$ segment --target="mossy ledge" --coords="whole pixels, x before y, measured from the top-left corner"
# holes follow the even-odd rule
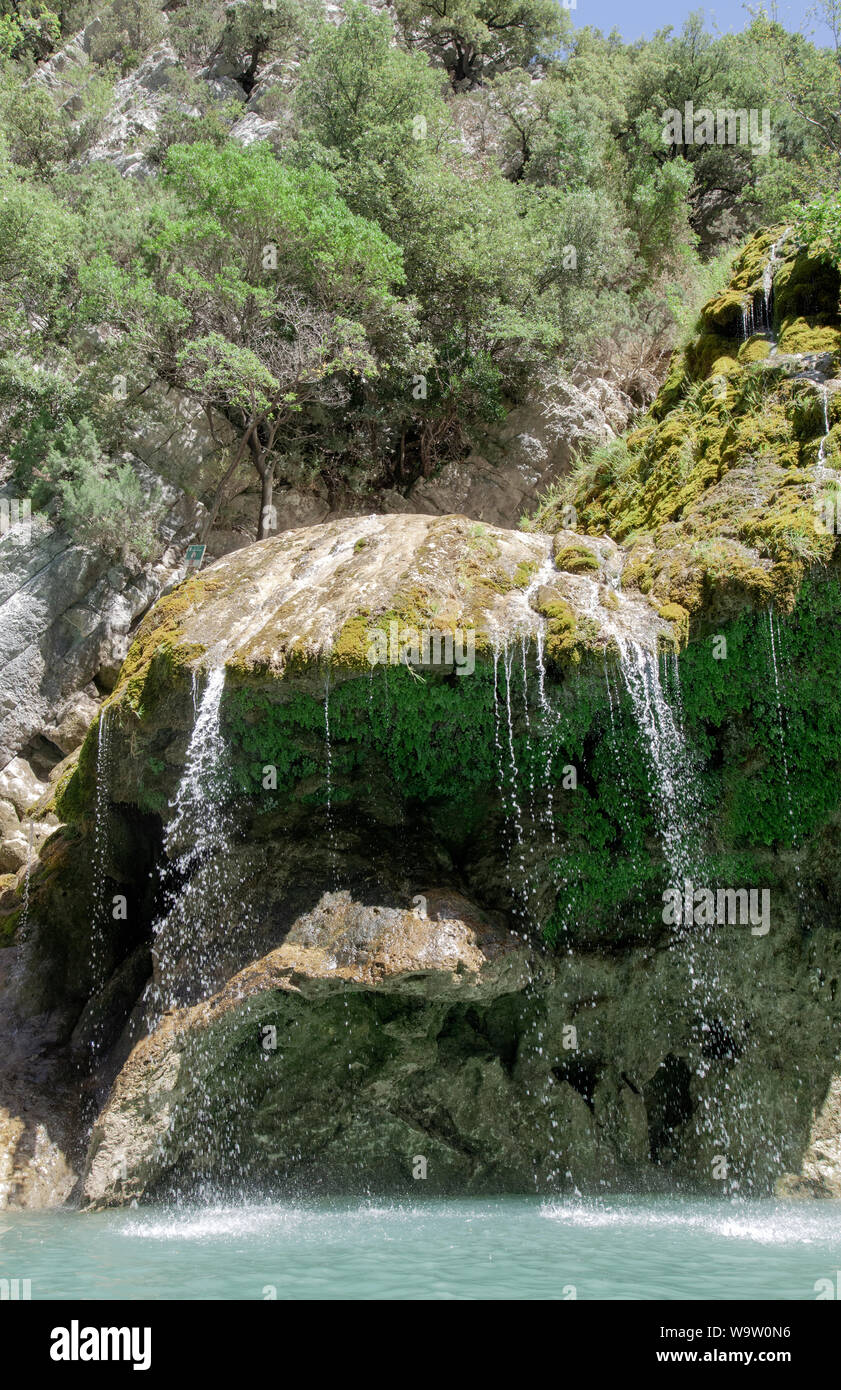
[[[832,499],[831,484],[816,470],[820,455],[830,469],[839,462],[841,395],[835,378],[841,366],[841,322],[838,272],[778,228],[755,235],[734,263],[729,286],[703,308],[694,338],[672,360],[668,376],[650,411],[625,438],[599,448],[545,501],[535,524],[552,533],[573,505],[580,533],[611,537],[626,547],[622,586],[647,596],[661,616],[672,615],[682,643],[746,609],[771,605],[781,612],[791,611],[805,576],[836,564],[837,533],[820,520],[822,507]],[[765,292],[764,272],[776,246],[771,304],[773,330],[743,339],[743,311]]]

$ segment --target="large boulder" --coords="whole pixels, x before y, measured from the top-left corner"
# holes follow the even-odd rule
[[[841,585],[831,572],[804,586],[794,616],[742,613],[721,634],[734,661],[725,668],[709,642],[687,642],[687,625],[630,583],[625,550],[603,534],[510,532],[457,516],[364,516],[284,534],[227,555],[162,598],[140,626],[117,684],[52,793],[62,824],[46,840],[25,882],[0,894],[0,924],[24,938],[16,1005],[23,1017],[58,1019],[52,1055],[81,1070],[92,1138],[82,1197],[94,1206],[228,1185],[412,1189],[414,1162],[423,1160],[437,1190],[545,1190],[686,1184],[706,1190],[769,1191],[782,1172],[797,1172],[831,1081],[839,1005],[841,871],[831,765],[841,678]],[[665,887],[690,880],[729,890],[734,877],[769,894],[768,924],[692,919],[680,929],[664,911]],[[788,724],[810,730],[809,763],[785,756]]]
[[[259,1186],[282,1178],[337,1186],[377,1184],[410,1175],[416,1151],[431,1163],[436,1187],[446,1179],[479,1180],[498,1166],[500,1132],[523,1127],[524,1117],[492,1112],[508,1087],[497,1057],[490,1055],[471,1066],[475,1105],[486,1102],[485,1133],[479,1151],[469,1156],[443,1134],[433,1139],[410,1119],[407,1091],[423,1088],[442,1103],[465,1059],[454,1055],[449,1067],[435,1044],[447,1017],[469,1008],[487,1010],[497,998],[519,993],[533,974],[525,944],[457,894],[428,892],[413,910],[371,906],[353,900],[348,892],[329,893],[292,926],[282,946],[236,973],[219,993],[192,1008],[171,1011],[131,1053],[94,1128],[82,1190],[88,1205],[109,1205],[194,1184],[209,1172],[221,1177],[220,1144],[236,1155],[240,1176]],[[210,1125],[205,1102],[211,1083],[220,1111]],[[216,1078],[224,1072],[224,1100]]]

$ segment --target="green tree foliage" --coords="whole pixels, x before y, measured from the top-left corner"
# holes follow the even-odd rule
[[[57,431],[47,449],[41,466],[33,468],[34,500],[55,499],[57,514],[79,543],[126,559],[147,560],[157,552],[156,527],[160,511],[160,499],[156,489],[144,490],[130,459],[114,460],[104,455],[92,422],[83,416],[77,425],[67,422]]]
[[[538,376],[591,363],[643,402],[697,302],[748,229],[787,221],[832,259],[841,256],[838,203],[841,162],[841,72],[838,55],[760,13],[741,34],[712,35],[698,17],[634,43],[577,26],[556,0],[397,0],[385,10],[348,0],[340,23],[325,21],[318,0],[102,0],[0,0],[0,467],[43,476],[45,501],[87,537],[86,508],[97,506],[92,479],[101,472],[109,546],[136,502],[125,470],[125,438],[140,425],[141,398],[156,376],[228,418],[239,442],[219,471],[255,468],[263,500],[261,534],[269,524],[275,480],[304,485],[318,475],[338,503],[378,487],[400,488],[481,446],[486,427],[524,397]],[[115,86],[163,40],[175,47],[184,69],[161,89],[144,89],[136,138],[155,175],[125,179],[94,147]],[[701,108],[771,112],[768,146],[664,139],[666,111]],[[249,96],[260,118],[274,121],[271,140],[245,149],[229,136]],[[86,25],[91,59],[42,65],[68,37]],[[839,32],[839,0],[820,0],[830,29]],[[113,377],[129,380],[127,399],[114,398]],[[145,112],[154,108],[156,128],[144,135]]]
[[[0,55],[15,59],[40,59],[46,57],[57,43],[61,33],[59,16],[54,9],[38,0],[0,0]]]
[[[408,44],[429,54],[446,66],[454,84],[479,82],[486,73],[524,67],[555,54],[571,33],[569,17],[556,0],[396,0],[395,9],[402,32]]]
[[[192,392],[229,419],[241,437],[230,470],[249,458],[262,482],[260,537],[271,529],[272,489],[281,452],[299,447],[303,406],[339,407],[346,402],[351,378],[377,376],[380,360],[406,331],[407,314],[391,290],[403,280],[400,251],[377,226],[352,212],[337,193],[335,179],[327,170],[291,170],[278,163],[266,146],[190,144],[168,151],[163,186],[174,198],[156,210],[141,266],[121,267],[102,254],[85,275],[89,312],[110,318],[131,334],[165,379]]]

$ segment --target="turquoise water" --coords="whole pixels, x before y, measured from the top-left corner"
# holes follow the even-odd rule
[[[626,1197],[596,1200],[520,1198],[416,1202],[318,1201],[123,1210],[100,1213],[0,1213],[0,1277],[32,1279],[32,1298],[265,1299],[275,1293],[278,1299],[638,1299],[815,1299],[815,1281],[834,1277],[841,1266],[841,1203],[713,1202],[686,1199]]]

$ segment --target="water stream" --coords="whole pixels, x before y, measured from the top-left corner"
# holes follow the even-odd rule
[[[212,668],[199,697],[197,674],[194,678],[195,721],[186,752],[183,776],[170,806],[171,815],[165,831],[166,862],[160,878],[165,909],[153,925],[155,984],[149,997],[154,1016],[183,1000],[211,992],[218,982],[217,973],[229,931],[233,931],[242,950],[249,926],[238,901],[236,869],[231,856],[231,828],[225,802],[229,789],[229,762],[221,724],[221,705],[225,683],[225,668]],[[228,910],[220,913],[222,903]]]

